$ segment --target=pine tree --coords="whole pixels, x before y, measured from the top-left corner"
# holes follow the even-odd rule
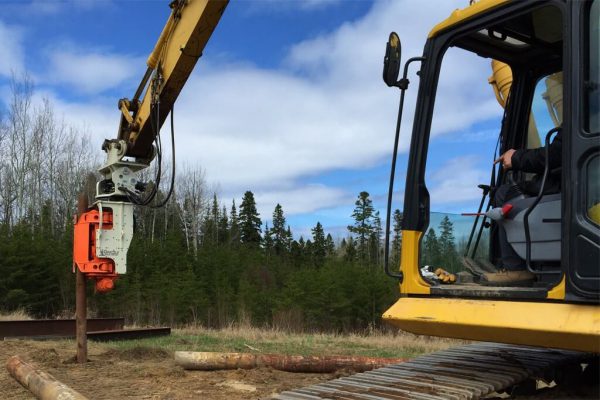
[[[442,267],[453,272],[459,270],[459,262],[455,244],[455,238],[453,232],[453,225],[448,216],[446,214],[439,225],[440,236],[438,240],[440,252],[440,262]]]
[[[240,208],[239,220],[240,224],[241,242],[252,247],[258,247],[261,241],[261,228],[262,222],[259,216],[259,214],[256,208],[256,204],[253,193],[250,191],[246,191],[243,198]]]
[[[291,259],[295,265],[299,266],[303,265],[306,255],[306,246],[304,238],[301,236],[298,241],[294,240],[291,243],[291,247],[290,251],[291,255]]]
[[[212,238],[211,238],[214,243],[218,244],[219,233],[218,228],[220,214],[219,216],[219,206],[217,196],[214,192],[213,199],[211,209],[211,213],[210,217],[212,230],[213,230],[212,234]]]
[[[316,226],[311,230],[313,238],[312,247],[312,254],[315,265],[319,267],[324,266],[325,258],[327,254],[327,245],[323,228],[320,222],[317,222]]]
[[[391,259],[392,265],[397,266],[400,264],[401,260],[402,234],[402,225],[403,215],[399,209],[395,209],[393,216],[393,238],[391,252]]]
[[[265,225],[265,231],[263,237],[263,247],[267,255],[269,255],[273,249],[274,247],[274,243],[272,234],[273,230],[268,228],[270,227],[269,226],[267,222]]]
[[[332,234],[327,234],[327,236],[325,242],[326,255],[330,257],[334,255],[335,255],[335,243],[331,235]]]
[[[293,238],[291,227],[288,225],[286,233],[286,239],[285,237],[286,243],[286,249],[289,253],[291,250],[291,249]]]
[[[288,247],[288,238],[285,226],[286,222],[281,204],[277,204],[274,210],[273,215],[273,221],[272,219],[273,226],[271,232],[273,239],[273,244],[276,255],[281,255],[287,251]]]
[[[376,211],[373,215],[372,231],[369,240],[369,244],[370,260],[373,265],[380,265],[380,252],[382,235],[383,231],[381,221],[381,219],[379,215],[379,211]]]
[[[438,264],[440,256],[440,250],[438,241],[437,236],[434,229],[430,228],[425,237],[423,245],[424,250],[423,259],[423,264],[436,267],[436,268],[440,266]]]
[[[227,243],[229,240],[229,220],[227,214],[227,210],[225,206],[223,206],[220,216],[218,226],[218,243],[222,245]]]
[[[230,213],[229,224],[229,236],[231,244],[235,246],[240,243],[240,229],[238,216],[237,211],[235,204],[235,200],[233,199]]]
[[[373,231],[372,220],[374,209],[368,192],[364,191],[359,193],[359,196],[355,203],[355,208],[352,214],[354,221],[354,225],[349,225],[348,229],[351,233],[355,233],[358,238],[358,255],[360,260],[364,262],[368,255],[368,241]]]
[[[353,237],[350,236],[346,242],[345,249],[344,259],[349,262],[353,262],[356,260],[357,256],[357,252],[356,243],[353,238]]]

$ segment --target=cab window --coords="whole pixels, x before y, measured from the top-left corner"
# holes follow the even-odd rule
[[[551,129],[560,126],[562,122],[563,96],[563,75],[561,71],[553,74],[547,75],[538,81],[535,90],[530,113],[528,129],[527,144],[528,149],[538,148],[544,145],[546,133]]]
[[[600,133],[600,127],[600,52],[600,1],[596,0],[590,4],[589,13],[589,19],[587,25],[587,37],[588,35],[587,54],[586,71],[584,85],[584,100],[587,112],[585,118],[585,130],[589,133]]]

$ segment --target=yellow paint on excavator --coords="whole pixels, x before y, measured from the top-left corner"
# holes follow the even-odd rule
[[[449,17],[435,26],[430,32],[428,37],[432,38],[436,36],[441,32],[451,27],[475,16],[507,3],[511,0],[480,0],[463,9],[457,9],[453,11]]]
[[[593,305],[571,304],[548,302],[536,302],[437,298],[406,298],[401,299],[383,314],[383,318],[389,323],[412,333],[455,338],[568,349],[600,353],[600,307]]]

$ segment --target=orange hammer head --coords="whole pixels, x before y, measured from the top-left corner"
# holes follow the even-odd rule
[[[101,293],[105,293],[111,291],[114,287],[114,281],[117,277],[104,277],[97,280],[96,281],[95,288],[97,292]]]

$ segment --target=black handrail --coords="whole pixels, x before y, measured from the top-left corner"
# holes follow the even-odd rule
[[[405,92],[409,85],[409,81],[407,78],[408,68],[411,63],[417,61],[424,61],[425,57],[412,57],[404,64],[403,76],[396,86],[401,89],[401,94],[396,128],[394,145],[389,184],[387,208],[384,258],[384,270],[387,275],[402,281],[403,277],[403,273],[401,271],[398,273],[392,273],[389,269],[389,243],[390,229],[391,207],[393,195],[393,191],[395,172],[400,130],[403,111]]]
[[[534,201],[524,214],[524,223],[526,246],[526,266],[529,271],[535,274],[547,275],[560,273],[562,271],[558,270],[545,271],[534,269],[531,265],[531,243],[529,223],[529,216],[539,203],[543,195],[548,174],[550,169],[549,150],[550,139],[553,134],[560,131],[561,127],[555,127],[546,134],[545,141],[545,164],[540,189],[538,194]]]

